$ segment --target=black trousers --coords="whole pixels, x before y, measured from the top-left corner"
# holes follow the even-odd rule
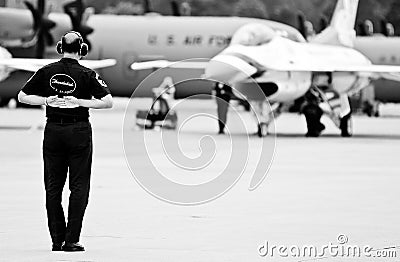
[[[88,201],[90,182],[92,158],[92,130],[89,122],[64,123],[58,123],[48,122],[45,128],[43,146],[44,172],[44,181],[46,193],[46,205],[48,221],[48,226],[53,243],[60,243],[64,241],[73,243],[79,241],[83,218]],[[66,223],[62,205],[62,193],[66,180],[69,171],[69,187],[70,191],[68,211],[68,222]]]
[[[223,96],[216,96],[218,121],[219,128],[219,132],[224,132],[225,126],[227,122],[227,117],[229,105],[230,100],[231,100],[230,96],[226,95],[221,95]]]

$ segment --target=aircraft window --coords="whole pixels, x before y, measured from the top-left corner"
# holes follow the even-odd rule
[[[269,42],[273,39],[276,34],[274,30],[267,26],[262,24],[247,24],[238,29],[234,34],[231,41],[231,44],[237,44],[249,46],[256,46],[265,44]]]

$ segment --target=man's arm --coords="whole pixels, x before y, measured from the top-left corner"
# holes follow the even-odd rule
[[[18,100],[19,102],[31,105],[40,105],[51,106],[56,107],[65,106],[65,101],[61,100],[56,96],[45,97],[37,95],[29,95],[27,94],[22,91],[21,90],[18,94]]]
[[[20,91],[18,95],[18,100],[19,102],[31,105],[46,105],[46,98],[41,96],[35,95],[28,95],[22,91]]]
[[[78,99],[72,96],[68,96],[64,97],[65,100],[70,103],[75,104],[79,106],[84,107],[96,109],[103,109],[112,108],[113,106],[113,100],[112,96],[109,94],[99,99],[93,98],[89,100],[90,99]]]

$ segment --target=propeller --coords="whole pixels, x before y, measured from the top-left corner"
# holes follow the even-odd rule
[[[143,0],[143,6],[145,15],[147,13],[148,13],[152,12],[151,5],[150,6],[150,1],[148,0]]]
[[[319,21],[319,31],[317,32],[321,32],[328,27],[328,21],[326,17],[325,16],[321,16],[320,20]]]
[[[393,24],[392,24],[385,19],[381,19],[380,21],[380,25],[381,33],[386,36],[390,36],[388,37],[394,36],[394,29]]]
[[[91,49],[91,44],[87,37],[89,34],[93,33],[94,29],[91,27],[87,25],[87,21],[90,16],[93,12],[93,9],[84,7],[82,0],[78,0],[71,2],[64,5],[64,12],[70,17],[72,26],[72,30],[80,33],[81,34],[84,41],[88,46],[90,51]]]
[[[311,21],[307,20],[304,14],[305,13],[299,12],[297,16],[297,20],[298,28],[299,31],[307,41],[308,39],[308,38],[315,34],[314,27]]]
[[[305,39],[307,39],[307,35],[305,23],[306,21],[304,14],[301,12],[299,12],[297,16],[298,29],[301,34],[302,34]]]
[[[24,1],[24,3],[29,10],[32,14],[34,23],[33,26],[34,29],[37,34],[37,41],[35,53],[35,58],[43,58],[45,50],[46,45],[53,45],[54,41],[53,37],[49,31],[56,26],[56,23],[48,18],[48,13],[45,13],[45,0],[38,0],[36,9],[29,1]]]
[[[374,32],[374,26],[372,21],[368,19],[358,24],[358,34],[361,36],[372,36]]]
[[[174,0],[172,0],[170,3],[172,11],[172,15],[175,16],[181,16],[181,14],[178,3]]]

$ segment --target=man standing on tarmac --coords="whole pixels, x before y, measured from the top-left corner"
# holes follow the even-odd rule
[[[63,58],[57,62],[45,66],[36,72],[23,87],[18,96],[20,102],[32,105],[45,105],[47,121],[44,132],[43,149],[44,171],[44,181],[46,193],[46,205],[49,229],[53,245],[52,251],[84,251],[84,247],[79,242],[83,218],[88,202],[92,160],[92,131],[89,119],[89,108],[99,109],[112,107],[113,103],[112,97],[106,84],[96,72],[80,65],[78,61],[81,57],[87,55],[88,47],[84,42],[82,36],[77,32],[72,31],[65,34],[57,44],[57,52],[63,54]],[[62,192],[69,171],[69,186],[70,192],[68,211],[68,222],[66,223],[62,206]]]
[[[230,101],[233,96],[232,88],[228,85],[218,82],[215,85],[215,94],[217,105],[218,123],[218,127],[219,129],[218,134],[224,134],[225,132],[225,128],[227,120],[227,115]]]

